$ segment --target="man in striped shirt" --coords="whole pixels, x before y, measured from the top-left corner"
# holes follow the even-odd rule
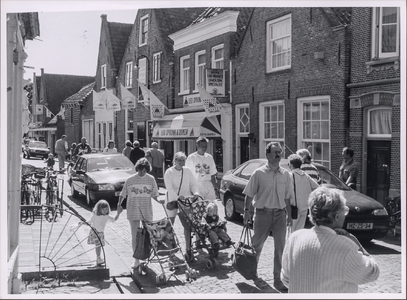
[[[300,156],[301,156],[302,160],[302,164],[300,168],[303,171],[307,174],[313,179],[320,185],[322,181],[318,171],[316,167],[311,163],[311,159],[312,159],[310,152],[306,149],[300,149],[295,153]]]

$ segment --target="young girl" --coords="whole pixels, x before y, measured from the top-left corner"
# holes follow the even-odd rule
[[[214,256],[216,257],[218,253],[219,247],[219,238],[229,248],[233,243],[230,238],[226,232],[226,221],[219,221],[218,208],[216,203],[212,202],[207,205],[207,211],[204,217],[208,225],[209,229],[209,237],[214,250]]]
[[[101,246],[105,246],[104,230],[107,222],[110,221],[112,222],[117,220],[119,216],[120,212],[117,213],[115,217],[110,216],[111,209],[109,203],[105,200],[102,199],[97,202],[92,212],[92,216],[86,222],[94,228],[97,232],[98,236],[96,234],[93,229],[90,230],[87,242],[89,244],[95,244],[96,248],[95,247],[96,253],[96,263],[98,266],[104,264],[104,259],[100,258],[101,250]],[[83,222],[79,223],[83,225]]]
[[[45,163],[47,163],[47,167],[50,168],[54,169],[55,160],[53,156],[54,155],[50,153],[49,152],[48,157],[44,162]]]

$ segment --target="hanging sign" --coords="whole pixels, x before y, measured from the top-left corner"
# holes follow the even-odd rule
[[[221,69],[207,69],[206,72],[207,77],[206,84],[206,91],[210,93],[212,96],[217,97],[224,97],[225,95],[225,70]]]

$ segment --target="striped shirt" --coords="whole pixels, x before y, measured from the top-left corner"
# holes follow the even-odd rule
[[[151,197],[159,197],[158,187],[153,175],[147,174],[141,178],[138,174],[134,174],[127,179],[124,184],[122,191],[120,195],[124,198],[127,197],[127,218],[130,220],[143,220],[153,221],[153,215]]]
[[[309,163],[303,163],[300,168],[300,169],[306,173],[320,185],[322,181],[319,175],[318,169],[313,165]]]

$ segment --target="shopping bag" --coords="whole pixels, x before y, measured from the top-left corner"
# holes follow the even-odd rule
[[[136,248],[133,255],[134,258],[144,260],[148,258],[149,258],[151,249],[150,238],[149,233],[147,229],[143,227],[144,228],[138,228],[136,238]]]
[[[292,219],[297,219],[298,217],[298,207],[293,205],[291,205],[291,215]]]
[[[257,278],[257,263],[256,252],[251,242],[251,237],[250,230],[246,224],[243,228],[240,239],[232,257],[232,266],[247,280]]]

